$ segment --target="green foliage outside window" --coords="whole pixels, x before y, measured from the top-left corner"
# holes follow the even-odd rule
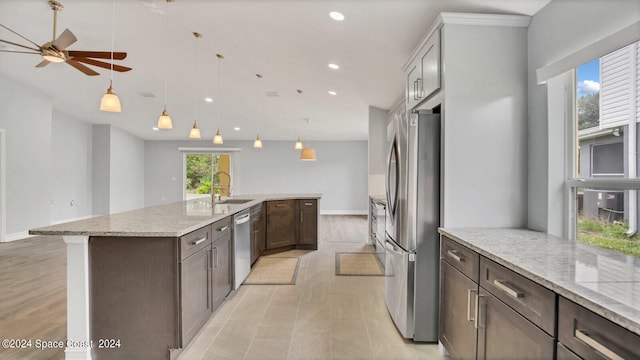
[[[211,194],[212,179],[212,175],[218,171],[219,165],[220,155],[210,154],[187,154],[186,175],[187,180],[186,181],[187,193],[192,194]]]

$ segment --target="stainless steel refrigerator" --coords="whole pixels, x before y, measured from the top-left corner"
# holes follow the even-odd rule
[[[386,182],[387,210],[386,219],[385,294],[387,307],[396,326],[405,338],[410,338],[416,341],[433,342],[438,341],[438,292],[439,270],[439,237],[437,231],[440,224],[440,116],[437,109],[429,111],[422,110],[393,120],[394,135],[389,153]]]

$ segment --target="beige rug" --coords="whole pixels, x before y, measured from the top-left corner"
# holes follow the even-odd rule
[[[270,257],[261,257],[257,260],[248,276],[245,280],[243,284],[248,285],[295,285],[299,261],[299,257]]]
[[[374,253],[335,253],[335,276],[384,276],[384,270],[380,265]]]

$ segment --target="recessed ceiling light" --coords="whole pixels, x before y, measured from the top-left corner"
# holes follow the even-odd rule
[[[329,63],[331,64],[328,64],[328,67],[331,69],[336,70],[340,68],[339,65],[333,63]]]
[[[159,131],[159,128],[157,127],[152,127],[152,130],[157,131]]]
[[[335,95],[334,96],[338,94],[334,91],[329,91],[327,92],[331,95]]]
[[[344,15],[342,13],[335,11],[333,11],[329,13],[329,16],[333,19],[337,21],[341,21],[345,19]]]
[[[233,128],[235,131],[240,131],[241,129],[241,128],[237,126]]]
[[[207,97],[203,100],[205,100],[205,101],[210,103],[213,102],[213,98]]]

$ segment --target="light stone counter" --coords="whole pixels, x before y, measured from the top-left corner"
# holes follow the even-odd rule
[[[640,335],[640,259],[542,233],[523,229],[450,228],[438,230],[439,232],[484,256],[579,304],[592,311],[635,333]]]
[[[210,197],[172,203],[108,215],[33,229],[28,232],[33,235],[101,236],[134,237],[179,237],[191,232],[264,201],[273,200],[300,199],[320,199],[322,194],[258,194],[252,195],[235,196],[230,199],[251,199],[251,201],[241,204],[226,204],[222,202],[212,204]]]

